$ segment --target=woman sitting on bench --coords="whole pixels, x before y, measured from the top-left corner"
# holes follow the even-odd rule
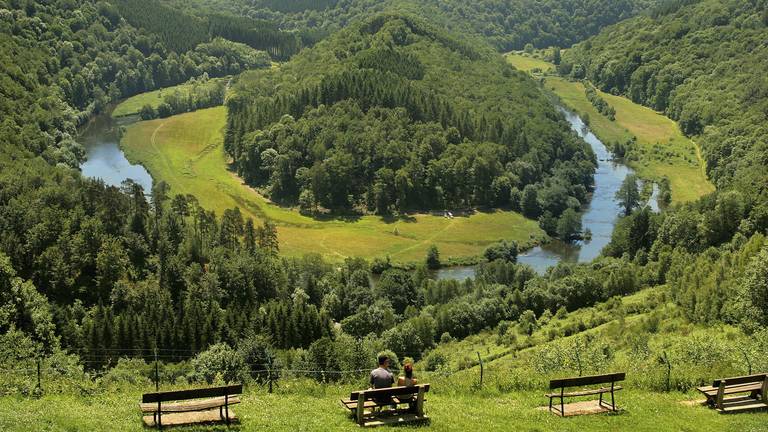
[[[418,380],[414,378],[413,369],[413,361],[410,359],[405,359],[403,364],[404,376],[400,376],[398,379],[398,386],[404,386],[409,387],[414,386],[418,384]],[[401,403],[408,403],[411,411],[415,410],[415,398],[414,394],[409,396],[403,396],[399,398]]]

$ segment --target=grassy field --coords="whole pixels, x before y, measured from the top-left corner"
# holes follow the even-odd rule
[[[113,111],[111,115],[113,118],[131,115],[138,114],[144,105],[149,105],[156,108],[163,102],[165,95],[171,94],[178,90],[182,94],[186,94],[194,85],[189,83],[185,83],[179,85],[139,94],[122,101]],[[219,78],[210,80],[211,82],[225,80],[229,78]]]
[[[441,431],[500,430],[539,431],[644,431],[652,432],[673,431],[728,431],[753,432],[764,431],[768,415],[764,412],[721,415],[707,408],[683,403],[694,399],[694,395],[675,393],[654,393],[628,389],[617,394],[617,404],[621,409],[620,413],[560,418],[537,408],[546,405],[547,399],[542,396],[545,390],[507,393],[490,389],[464,394],[441,390],[440,383],[433,383],[425,408],[430,420],[428,426],[408,426],[404,428]],[[9,396],[0,398],[0,429],[7,431],[120,431],[143,430],[137,404],[142,393],[153,388],[132,388],[106,390],[95,395],[51,395],[37,399]],[[287,388],[282,388],[272,395],[257,387],[246,390],[241,404],[232,409],[242,422],[228,429],[236,431],[355,431],[360,429],[339,404],[339,398],[348,396],[351,386],[311,385],[299,390],[297,383]],[[181,431],[200,430],[228,430],[223,426],[198,426],[172,429]]]
[[[271,204],[263,197],[242,183],[226,166],[227,159],[223,149],[223,131],[226,119],[225,108],[219,107],[151,121],[137,123],[128,127],[121,144],[129,160],[143,164],[149,171],[155,180],[165,180],[171,187],[172,193],[194,193],[203,207],[214,210],[220,215],[228,208],[239,207],[245,214],[258,220],[270,219],[277,224],[281,251],[288,255],[299,255],[317,251],[332,260],[340,260],[348,256],[381,257],[389,255],[396,262],[422,261],[430,244],[438,245],[442,259],[478,256],[489,245],[502,239],[515,240],[524,245],[531,245],[544,236],[537,223],[512,212],[496,211],[456,217],[452,219],[425,214],[416,214],[398,218],[367,216],[344,219],[336,218],[321,220],[302,215],[298,211]]]
[[[673,202],[683,202],[695,200],[701,196],[714,191],[714,187],[708,180],[704,172],[704,163],[699,154],[696,144],[682,134],[674,121],[650,109],[634,103],[626,98],[597,91],[616,110],[616,118],[613,122],[598,112],[586,97],[583,84],[579,82],[570,82],[558,76],[544,76],[546,88],[552,91],[562,100],[564,104],[580,113],[589,115],[591,130],[604,142],[625,142],[633,136],[638,140],[634,159],[627,162],[642,178],[656,180],[666,176],[670,181]],[[507,55],[508,61],[520,70],[531,71],[535,68],[545,71],[553,66],[543,60],[513,53]]]

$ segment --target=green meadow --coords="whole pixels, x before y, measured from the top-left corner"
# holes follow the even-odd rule
[[[227,168],[228,160],[223,148],[223,132],[226,120],[226,111],[223,106],[161,119],[136,123],[128,127],[121,144],[129,160],[144,165],[155,179],[167,182],[174,194],[195,194],[202,206],[221,215],[225,209],[239,207],[244,214],[257,220],[269,219],[277,224],[281,250],[284,254],[296,256],[309,252],[317,252],[336,262],[350,256],[381,257],[389,256],[396,262],[422,261],[430,245],[436,244],[443,259],[459,259],[478,256],[489,245],[502,239],[518,241],[521,245],[530,246],[540,241],[544,236],[537,223],[513,212],[495,210],[447,219],[441,215],[417,214],[388,218],[377,216],[322,217],[316,218],[300,214],[297,210],[272,204],[256,191],[246,185]]]
[[[116,106],[111,115],[114,118],[138,114],[143,106],[149,105],[156,109],[164,100],[165,96],[178,91],[184,96],[193,88],[195,84],[189,83],[184,83],[176,86],[169,87],[139,94],[126,99]],[[227,78],[217,78],[210,81],[213,82],[229,79]]]
[[[557,95],[564,104],[582,115],[586,114],[589,118],[590,128],[603,142],[625,142],[635,136],[637,141],[632,158],[626,162],[643,178],[656,180],[666,177],[670,180],[673,203],[692,201],[713,191],[714,187],[705,174],[704,163],[697,146],[693,141],[682,134],[674,121],[651,109],[635,103],[624,97],[612,95],[598,90],[598,94],[608,102],[616,111],[615,121],[610,120],[598,112],[586,97],[584,85],[579,82],[572,82],[554,75],[540,75],[537,70],[534,74],[540,76],[544,81],[544,87]],[[516,53],[509,53],[506,58],[512,65],[521,70],[531,72],[535,69],[543,71],[551,70],[552,64],[538,58]]]
[[[440,389],[440,382],[433,384],[425,406],[430,421],[427,428],[422,425],[402,426],[406,429],[444,431],[510,430],[523,431],[628,431],[638,432],[723,431],[757,432],[765,430],[766,413],[722,415],[704,407],[685,404],[693,395],[677,393],[664,394],[627,390],[617,393],[617,402],[622,410],[617,414],[606,414],[561,418],[537,408],[548,403],[543,390],[507,393],[492,389],[463,394]],[[0,429],[7,431],[144,431],[138,406],[142,391],[148,392],[154,389],[131,387],[105,390],[94,395],[52,395],[36,399],[8,396],[0,398]],[[179,431],[216,430],[247,431],[356,431],[360,430],[338,401],[355,388],[348,386],[318,385],[302,381],[288,384],[269,395],[263,388],[253,387],[246,390],[241,403],[232,408],[240,420],[240,425],[172,428]]]
[[[656,287],[591,307],[540,320],[540,326],[529,336],[517,333],[517,348],[498,343],[496,332],[488,330],[464,339],[440,344],[427,357],[440,353],[448,361],[436,372],[425,372],[426,359],[416,364],[416,377],[432,385],[425,405],[430,425],[408,425],[405,429],[444,431],[499,430],[542,431],[645,431],[649,432],[708,431],[756,432],[765,430],[768,412],[762,411],[723,415],[699,404],[702,398],[692,387],[702,380],[742,373],[739,353],[726,362],[728,347],[717,342],[725,340],[742,343],[744,335],[735,328],[727,326],[706,327],[692,324],[680,318],[680,309],[665,299],[665,287]],[[154,391],[154,386],[146,376],[124,369],[93,380],[74,379],[62,383],[43,381],[45,391],[40,399],[18,395],[0,396],[0,431],[67,431],[72,430],[127,431],[143,429],[138,404],[142,393]],[[246,385],[241,403],[233,408],[241,423],[228,429],[234,431],[349,431],[360,430],[338,401],[351,392],[366,387],[365,377],[347,379],[340,383],[323,383],[306,378],[282,377],[271,395],[262,385]],[[591,337],[598,343],[604,342],[612,347],[607,364],[591,359],[597,351],[605,356],[605,349],[581,348],[585,368],[601,364],[596,372],[627,371],[627,378],[615,396],[619,412],[563,418],[551,414],[545,409],[547,380],[554,377],[575,376],[576,372],[562,367],[547,371],[536,370],[557,359],[561,351],[555,347],[568,347],[570,339]],[[655,359],[657,350],[668,350],[675,365],[671,372],[672,392],[657,390],[664,383],[663,368]],[[633,360],[638,340],[647,340],[647,358]],[[180,377],[176,384],[161,384],[161,391],[203,385],[187,383]],[[173,428],[180,431],[228,430],[224,425]],[[573,335],[551,340],[552,334],[576,327],[584,329]],[[715,367],[698,363],[703,352],[717,359]],[[484,359],[484,384],[479,386],[478,352]],[[649,320],[661,316],[654,329],[649,330]],[[541,349],[550,354],[536,356]],[[681,352],[692,358],[683,361]]]

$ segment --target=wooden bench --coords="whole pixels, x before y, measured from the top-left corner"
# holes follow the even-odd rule
[[[704,394],[706,398],[706,404],[710,407],[716,409],[721,412],[731,412],[759,408],[765,408],[768,404],[768,374],[756,374],[747,376],[734,377],[715,380],[711,386],[699,387],[697,390]]]
[[[366,390],[352,392],[349,399],[341,399],[342,405],[353,413],[357,423],[361,426],[374,426],[388,424],[404,423],[427,420],[429,418],[424,413],[425,394],[429,391],[430,384],[420,384],[413,386],[406,386]]]
[[[239,396],[242,392],[242,385],[229,385],[220,387],[161,392],[143,394],[140,406],[142,413],[151,413],[151,416],[144,416],[143,420],[146,426],[153,427],[173,426],[177,425],[216,422],[223,421],[228,425],[232,422],[237,420],[235,415],[230,409],[231,405],[240,403]],[[168,414],[163,418],[164,413]]]
[[[607,393],[611,394],[611,402],[610,407],[611,411],[616,411],[614,392],[623,389],[615,383],[625,380],[625,373],[613,373],[609,374],[559,379],[551,380],[549,390],[561,390],[558,392],[554,392],[544,395],[549,398],[549,410],[553,411],[553,398],[560,398],[559,411],[560,416],[565,416],[565,409],[564,398],[599,395],[598,407],[604,408],[603,401],[603,395]],[[565,388],[592,386],[599,384],[610,384],[610,386],[602,386],[598,388],[585,389],[569,392],[565,392]]]

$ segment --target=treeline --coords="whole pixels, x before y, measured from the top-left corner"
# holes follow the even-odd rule
[[[170,52],[157,37],[135,29],[121,21],[119,11],[109,3],[84,1],[70,2],[72,8],[46,2],[13,2],[0,12],[0,56],[5,66],[0,73],[0,85],[5,96],[0,103],[0,135],[4,144],[16,151],[26,150],[54,164],[63,163],[74,168],[84,156],[84,151],[75,139],[77,127],[115,100],[160,87],[171,86],[206,73],[213,77],[239,73],[246,68],[261,67],[269,64],[269,57],[244,45],[218,39],[198,46],[195,50],[181,53]]]
[[[614,121],[615,119],[615,109],[603,98],[599,95],[593,85],[589,82],[585,80],[583,82],[585,89],[585,94],[587,98],[590,102],[597,110],[600,113],[607,117],[609,120]]]
[[[254,7],[265,8],[280,12],[289,13],[301,12],[309,10],[322,10],[327,8],[336,6],[339,0],[294,0],[290,1],[276,0],[254,0],[256,1],[250,2]]]
[[[263,188],[275,201],[300,205],[305,211],[321,207],[335,210],[362,209],[379,213],[450,206],[511,206],[536,219],[543,215],[556,220],[568,207],[578,211],[591,186],[595,160],[590,149],[571,132],[563,120],[530,84],[529,78],[494,60],[486,59],[484,50],[476,51],[408,16],[382,15],[371,19],[302,54],[277,71],[241,77],[228,101],[228,126],[224,148],[233,157],[237,171],[248,183]],[[456,63],[451,73],[428,74],[445,66],[445,59],[452,57]],[[391,64],[409,64],[411,68],[398,66],[398,74],[389,71]],[[384,50],[389,61],[371,62],[370,58],[380,58]],[[468,78],[460,71],[473,69],[474,78]],[[294,73],[302,78],[297,82],[293,80]]]
[[[552,46],[569,46],[599,32],[602,28],[633,16],[658,3],[656,0],[569,0],[565,1],[549,0],[482,0],[469,2],[457,0],[384,0],[304,1],[237,1],[209,0],[194,6],[205,12],[226,10],[231,13],[278,23],[281,29],[300,31],[312,30],[327,34],[331,34],[356,21],[363,20],[378,12],[413,13],[456,32],[469,32],[484,38],[499,51],[521,50],[527,43],[539,48],[546,48]]]
[[[265,51],[278,60],[286,60],[299,51],[304,40],[299,33],[282,31],[269,21],[251,19],[246,17],[212,12],[196,15],[188,7],[169,7],[156,0],[114,0],[120,13],[131,25],[145,30],[157,36],[169,49],[179,52],[192,50],[198,45],[218,37],[246,44],[252,48]]]
[[[162,102],[156,107],[148,103],[142,107],[139,114],[142,120],[150,120],[158,117],[163,118],[204,108],[223,105],[226,92],[227,82],[223,80],[209,80],[206,74],[199,79],[194,79],[189,82],[184,84],[183,91],[177,90],[164,96]]]
[[[561,72],[588,79],[605,91],[628,96],[633,101],[663,112],[679,123],[681,129],[686,135],[695,136],[702,147],[708,174],[719,187],[736,187],[752,199],[765,199],[767,187],[764,158],[767,117],[765,103],[768,88],[762,72],[767,67],[768,49],[763,42],[768,34],[768,5],[765,1],[749,2],[738,0],[706,0],[697,3],[678,2],[651,15],[638,17],[622,23],[566,52],[560,67]]]

